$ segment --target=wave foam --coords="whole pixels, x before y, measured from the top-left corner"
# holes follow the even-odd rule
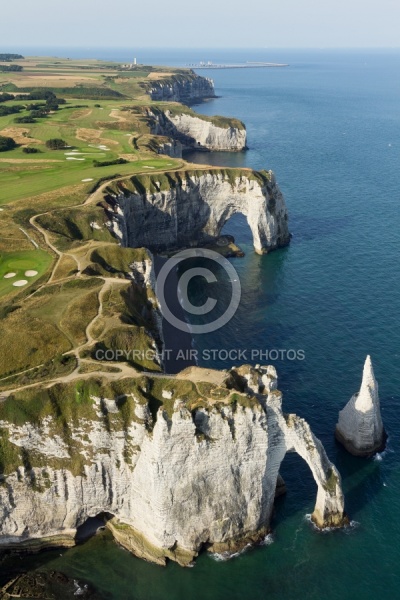
[[[339,528],[335,527],[329,527],[322,529],[321,529],[315,525],[315,524],[312,520],[312,515],[310,514],[306,514],[304,518],[310,525],[311,523],[312,528],[316,531],[323,534],[332,532],[337,531],[348,531],[357,528],[360,524],[359,522],[352,520],[349,524],[344,526],[344,527]]]
[[[383,452],[379,453],[376,454],[373,459],[375,461],[380,462],[390,454],[395,453],[394,449],[390,446],[390,438],[388,438],[386,444],[385,450]]]
[[[252,546],[251,544],[247,544],[241,551],[233,553],[228,552],[218,553],[212,553],[211,556],[212,559],[218,562],[225,562],[232,559],[236,558],[247,552]]]

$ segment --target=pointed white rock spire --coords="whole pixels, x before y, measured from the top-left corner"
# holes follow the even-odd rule
[[[359,394],[356,399],[355,406],[357,410],[365,413],[373,409],[373,408],[376,403],[379,405],[378,385],[375,378],[372,364],[370,356],[368,355],[364,366],[362,383]]]
[[[339,412],[339,419],[335,433],[337,440],[342,443],[349,452],[358,456],[370,456],[379,451],[383,450],[387,437],[383,427],[380,410],[380,406],[377,382],[375,378],[370,356],[368,355],[364,366],[363,377],[360,392],[354,395],[342,411]]]

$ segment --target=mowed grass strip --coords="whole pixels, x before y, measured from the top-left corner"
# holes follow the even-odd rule
[[[19,291],[22,288],[14,287],[13,283],[20,280],[27,280],[28,283],[25,288],[38,280],[50,267],[53,260],[52,256],[43,250],[37,249],[38,250],[4,253],[0,253],[0,297],[10,293]],[[37,271],[37,275],[29,277],[24,274],[28,271]],[[8,273],[15,273],[15,276],[11,278],[4,278]]]

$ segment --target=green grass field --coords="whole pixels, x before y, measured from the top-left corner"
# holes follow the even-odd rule
[[[19,146],[13,150],[0,153],[0,205],[7,204],[29,197],[52,191],[59,188],[80,183],[86,179],[95,180],[118,172],[122,175],[144,171],[179,166],[179,162],[167,157],[145,156],[137,151],[131,142],[135,130],[129,131],[129,122],[124,123],[124,130],[117,129],[122,122],[110,114],[121,107],[121,101],[107,101],[96,107],[99,102],[84,100],[69,100],[67,105],[63,105],[60,110],[32,124],[14,124],[15,115],[0,116],[0,130],[12,137],[17,135]],[[114,160],[127,155],[129,163],[117,166],[93,167],[93,160]],[[71,147],[64,150],[48,150],[44,143],[51,138],[62,138]],[[27,145],[39,149],[38,153],[29,155],[24,153],[22,148]],[[24,101],[12,101],[8,105],[23,105]],[[24,111],[17,116],[26,116],[28,112]],[[97,148],[106,145],[106,149]],[[86,108],[78,108],[84,104]]]
[[[28,287],[42,276],[49,268],[53,260],[50,254],[41,249],[29,251],[5,253],[0,254],[0,297],[5,295]],[[22,288],[14,287],[13,283],[20,280],[27,280],[28,284]],[[38,272],[37,276],[31,277],[25,276],[25,271],[33,270]],[[17,274],[12,278],[8,279],[3,277],[9,273]]]
[[[34,169],[27,164],[0,162],[0,205],[8,204],[27,197],[37,195],[71,185],[76,185],[86,179],[91,179],[94,183],[97,179],[107,176],[111,177],[116,173],[127,175],[142,172],[172,168],[180,164],[176,161],[167,158],[140,160],[130,163],[97,168],[93,166],[93,161],[88,159],[84,161],[64,161],[62,152],[56,151],[51,157],[61,156],[60,162],[48,163],[38,168],[36,164]]]
[[[100,186],[121,177],[127,178],[127,186],[133,177],[140,175],[147,181],[149,173],[165,181],[163,171],[176,171],[185,167],[185,160],[157,154],[166,138],[152,134],[147,109],[152,103],[147,92],[154,81],[171,77],[171,69],[148,67],[127,71],[120,65],[91,61],[31,57],[21,61],[23,72],[0,72],[0,93],[8,91],[15,95],[14,99],[0,98],[0,115],[13,107],[20,107],[20,112],[0,116],[0,135],[12,138],[17,145],[14,149],[0,154],[0,388],[9,389],[39,381],[49,381],[63,374],[70,373],[80,361],[70,356],[71,350],[90,358],[94,347],[152,350],[159,336],[153,317],[155,298],[152,287],[132,281],[132,263],[149,259],[144,249],[123,249],[109,230]],[[41,100],[28,100],[29,91],[51,91],[66,102],[57,105],[43,94]],[[45,142],[55,138],[64,140],[66,148],[55,150],[48,149]],[[54,246],[60,253],[55,279],[48,282],[51,267],[55,264]],[[134,365],[138,368],[161,369],[156,362],[149,360]],[[112,162],[123,158],[124,163],[95,166],[94,161]],[[100,364],[81,363],[79,367],[102,369]],[[172,107],[171,103],[158,102],[157,107]],[[32,122],[18,122],[20,118],[36,119]],[[40,246],[36,251],[31,241]],[[24,281],[24,286],[12,285]]]

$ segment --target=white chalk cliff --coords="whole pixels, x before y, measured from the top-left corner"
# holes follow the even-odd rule
[[[173,158],[182,158],[183,148],[181,143],[175,139],[169,139],[160,142],[158,150],[158,154],[164,154]]]
[[[378,388],[378,384],[375,378],[372,364],[370,356],[367,356],[363,372],[363,377],[360,391],[353,396],[343,410],[339,412],[339,419],[335,433],[337,440],[342,443],[349,452],[357,456],[369,456],[383,449],[385,445],[386,437],[381,416]]]
[[[214,83],[212,79],[207,78],[197,75],[191,70],[185,73],[170,76],[166,77],[159,81],[152,81],[150,85],[145,87],[153,101],[174,101],[188,104],[210,98],[215,98],[215,94]]]
[[[144,176],[137,176],[110,184],[105,191],[105,197],[110,206],[109,217],[109,226],[124,247],[146,247],[155,252],[201,245],[216,240],[225,224],[233,214],[240,213],[245,215],[253,236],[254,249],[259,253],[265,253],[288,244],[290,240],[286,205],[272,172],[259,172],[243,169],[199,169]]]
[[[244,124],[234,118],[229,123],[229,119],[221,118],[210,118],[190,112],[176,110],[175,112],[150,109],[149,113],[153,118],[153,123],[151,127],[153,134],[167,136],[179,141],[182,145],[184,150],[192,149],[216,151],[240,151],[246,149],[247,145],[247,133]]]
[[[278,389],[274,367],[243,367],[226,374],[219,384],[201,383],[207,372],[195,368],[181,379],[144,377],[111,382],[93,379],[77,387],[73,384],[25,392],[23,397],[12,396],[0,405],[1,460],[0,511],[0,548],[25,548],[74,543],[77,528],[89,518],[106,513],[110,519],[107,524],[117,541],[137,556],[162,564],[169,558],[187,566],[203,548],[211,551],[236,550],[249,542],[260,541],[269,532],[274,500],[280,465],[286,453],[296,451],[308,464],[319,489],[312,518],[319,528],[341,526],[346,523],[340,476],[306,422],[297,415],[282,413],[282,396]]]

